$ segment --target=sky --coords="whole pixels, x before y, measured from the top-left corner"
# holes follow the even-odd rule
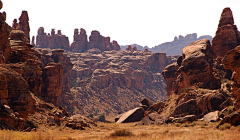
[[[7,15],[6,21],[10,26],[14,18],[18,19],[20,17],[22,10],[28,11],[30,30],[30,36],[36,36],[39,27],[44,27],[46,33],[50,33],[52,28],[54,28],[57,34],[57,30],[61,30],[63,35],[69,36],[70,45],[73,41],[74,28],[84,28],[86,31],[89,38],[92,30],[98,30],[100,34],[106,37],[109,36],[111,40],[116,40],[121,45],[138,44],[144,46],[153,47],[165,42],[173,41],[174,37],[181,35],[185,36],[188,34],[197,33],[198,37],[202,35],[210,35],[214,37],[215,35],[222,10],[226,7],[230,7],[233,13],[235,24],[240,27],[240,0],[160,0],[2,0],[3,4],[3,8],[0,10],[1,12],[5,11]]]

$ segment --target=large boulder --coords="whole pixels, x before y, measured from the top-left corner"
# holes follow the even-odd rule
[[[213,111],[215,112],[211,112],[203,116],[203,120],[207,122],[215,122],[219,120],[220,119],[219,116],[219,111]]]
[[[118,120],[116,123],[119,124],[117,123],[122,123],[135,122],[140,121],[144,116],[144,112],[145,110],[141,107],[139,107],[128,111],[123,114],[122,115]]]

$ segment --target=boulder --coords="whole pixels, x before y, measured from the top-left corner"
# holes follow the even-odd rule
[[[226,123],[230,123],[231,125],[236,126],[240,125],[240,110],[236,111],[224,117],[218,125],[217,128],[220,128],[218,127]]]
[[[203,120],[207,122],[215,122],[219,120],[219,111],[213,111],[215,112],[210,112],[207,114],[203,116]]]
[[[188,114],[193,115],[197,115],[201,113],[201,110],[198,108],[197,103],[195,99],[190,99],[192,100],[189,100],[181,104],[176,107],[171,115],[172,116],[174,117],[181,116]]]
[[[139,125],[148,125],[157,124],[161,124],[165,123],[166,119],[164,116],[156,113],[152,113],[150,114],[149,114],[142,119],[139,123],[136,124]]]
[[[140,121],[144,116],[144,111],[145,111],[142,107],[138,107],[138,108],[133,109],[126,112],[120,117],[116,123],[119,124],[117,123],[122,123],[135,122]]]
[[[148,108],[145,112],[144,116],[146,116],[151,113],[153,112],[157,112],[160,113],[165,106],[165,103],[161,101],[158,102],[153,104],[149,107]]]
[[[170,122],[175,123],[183,123],[197,121],[198,120],[196,115],[185,115],[187,116],[176,118],[170,117],[169,120],[170,118]]]
[[[151,107],[153,103],[150,99],[146,98],[143,98],[140,102],[140,106],[145,106],[146,108],[146,109],[150,107],[150,105]]]

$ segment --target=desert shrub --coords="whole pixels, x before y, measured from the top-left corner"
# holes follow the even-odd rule
[[[230,113],[234,112],[234,106],[228,106],[227,109],[227,114],[232,114]]]
[[[110,136],[117,137],[124,137],[129,136],[133,136],[135,135],[131,132],[125,129],[121,129],[123,130],[117,130],[110,135]]]
[[[187,127],[191,126],[187,123],[185,123],[180,126],[184,127]]]
[[[101,114],[98,119],[98,121],[105,122],[105,115],[103,114]]]
[[[219,126],[219,130],[221,130],[230,129],[231,125],[230,123],[224,123],[224,124]]]
[[[93,114],[89,114],[90,119],[91,118],[94,118]]]

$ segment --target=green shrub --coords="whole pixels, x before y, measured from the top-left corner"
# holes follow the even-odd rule
[[[228,106],[227,109],[227,114],[232,114],[230,113],[234,112],[234,106]]]
[[[129,136],[133,136],[135,135],[131,132],[127,130],[123,129],[121,130],[117,130],[110,135],[110,136],[117,137],[124,137]]]

